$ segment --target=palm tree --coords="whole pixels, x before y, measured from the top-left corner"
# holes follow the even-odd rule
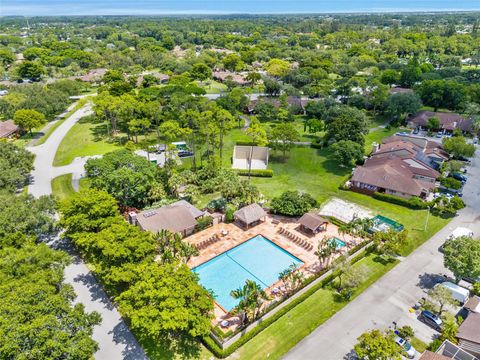
[[[269,300],[269,297],[261,287],[259,284],[252,280],[246,280],[245,284],[237,289],[231,291],[230,295],[235,299],[240,299],[240,300],[234,311],[241,314],[242,318],[242,325],[245,325],[252,321],[256,319],[260,313],[261,307],[265,301]]]
[[[287,296],[291,295],[298,287],[302,283],[304,279],[304,274],[300,271],[296,271],[297,266],[293,262],[289,267],[282,271],[279,275],[279,279],[283,282]]]
[[[254,87],[256,83],[260,80],[261,80],[261,74],[260,74],[257,72],[249,72],[246,76],[246,80],[250,82],[252,88],[253,87]]]
[[[190,244],[183,241],[179,233],[175,233],[175,234],[167,230],[161,230],[161,231],[153,235],[153,237],[157,244],[157,252],[159,255],[162,262],[166,263],[170,263],[175,261],[179,261],[185,263],[189,261],[192,256],[197,256],[199,253],[197,248]]]
[[[336,250],[336,246],[335,242],[331,241],[329,241],[325,236],[318,244],[317,249],[314,253],[319,259],[321,266],[324,266],[331,256]]]

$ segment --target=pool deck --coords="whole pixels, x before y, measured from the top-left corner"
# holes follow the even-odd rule
[[[353,246],[363,240],[346,234],[339,235],[337,226],[329,223],[326,230],[316,234],[307,234],[300,230],[298,219],[275,215],[268,215],[265,221],[246,229],[241,227],[234,223],[227,224],[223,223],[218,224],[183,239],[194,246],[213,237],[219,237],[219,240],[201,250],[199,256],[190,259],[187,265],[192,268],[202,264],[244,242],[260,234],[301,260],[304,264],[300,269],[307,278],[322,269],[318,257],[314,254],[320,241],[325,238],[330,239],[336,237],[347,243],[346,247],[338,250],[335,256],[347,251],[349,247]],[[214,325],[219,325],[223,320],[227,320],[232,324],[221,328],[225,331],[234,330],[238,325],[238,319],[230,314],[215,302],[215,313]],[[272,297],[272,301],[280,299],[282,286],[280,281],[266,288],[267,293]],[[286,230],[291,234],[314,246],[309,252],[305,247],[298,245],[287,236],[285,230],[280,234],[280,229]],[[276,290],[276,294],[272,294],[272,290]]]

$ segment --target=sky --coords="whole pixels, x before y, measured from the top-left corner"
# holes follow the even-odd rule
[[[142,15],[183,14],[224,14],[247,13],[251,14],[288,13],[323,13],[346,12],[382,12],[455,11],[480,10],[480,0],[342,0],[167,0],[138,0],[134,1],[128,0],[0,0],[0,16],[13,15],[33,16],[56,15]]]

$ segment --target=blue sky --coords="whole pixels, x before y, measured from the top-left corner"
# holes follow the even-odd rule
[[[172,0],[166,1],[144,0],[131,1],[121,0],[0,0],[0,15],[22,15],[26,16],[45,15],[144,15],[167,14],[218,14],[241,13],[311,13],[334,12],[385,12],[408,11],[427,11],[480,10],[480,0],[344,0]]]

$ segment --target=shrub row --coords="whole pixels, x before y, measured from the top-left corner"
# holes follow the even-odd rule
[[[236,141],[236,143],[234,144],[241,146],[257,146],[257,143],[256,142],[248,141]]]
[[[248,176],[249,174],[249,172],[252,177],[265,177],[270,178],[268,177],[273,177],[274,172],[270,169],[258,169],[246,170],[240,169],[242,170],[237,170],[237,174],[241,176]]]
[[[244,335],[237,341],[227,348],[223,350],[209,335],[202,338],[203,344],[218,358],[225,358],[229,356],[239,348],[249,341],[291,310],[304,301],[333,280],[337,275],[333,272],[297,298],[281,309],[277,313],[262,321],[255,327]],[[297,291],[299,291],[330,270],[325,268],[324,270],[307,279]],[[367,255],[367,252],[363,252],[350,260],[353,265]],[[276,306],[280,305],[283,301],[276,303]],[[215,330],[214,333],[218,335]],[[226,336],[220,336],[221,338]]]
[[[412,197],[408,199],[403,198],[387,194],[386,194],[376,192],[372,195],[375,199],[395,204],[407,207],[413,209],[427,209],[430,203],[422,201],[419,197]]]

